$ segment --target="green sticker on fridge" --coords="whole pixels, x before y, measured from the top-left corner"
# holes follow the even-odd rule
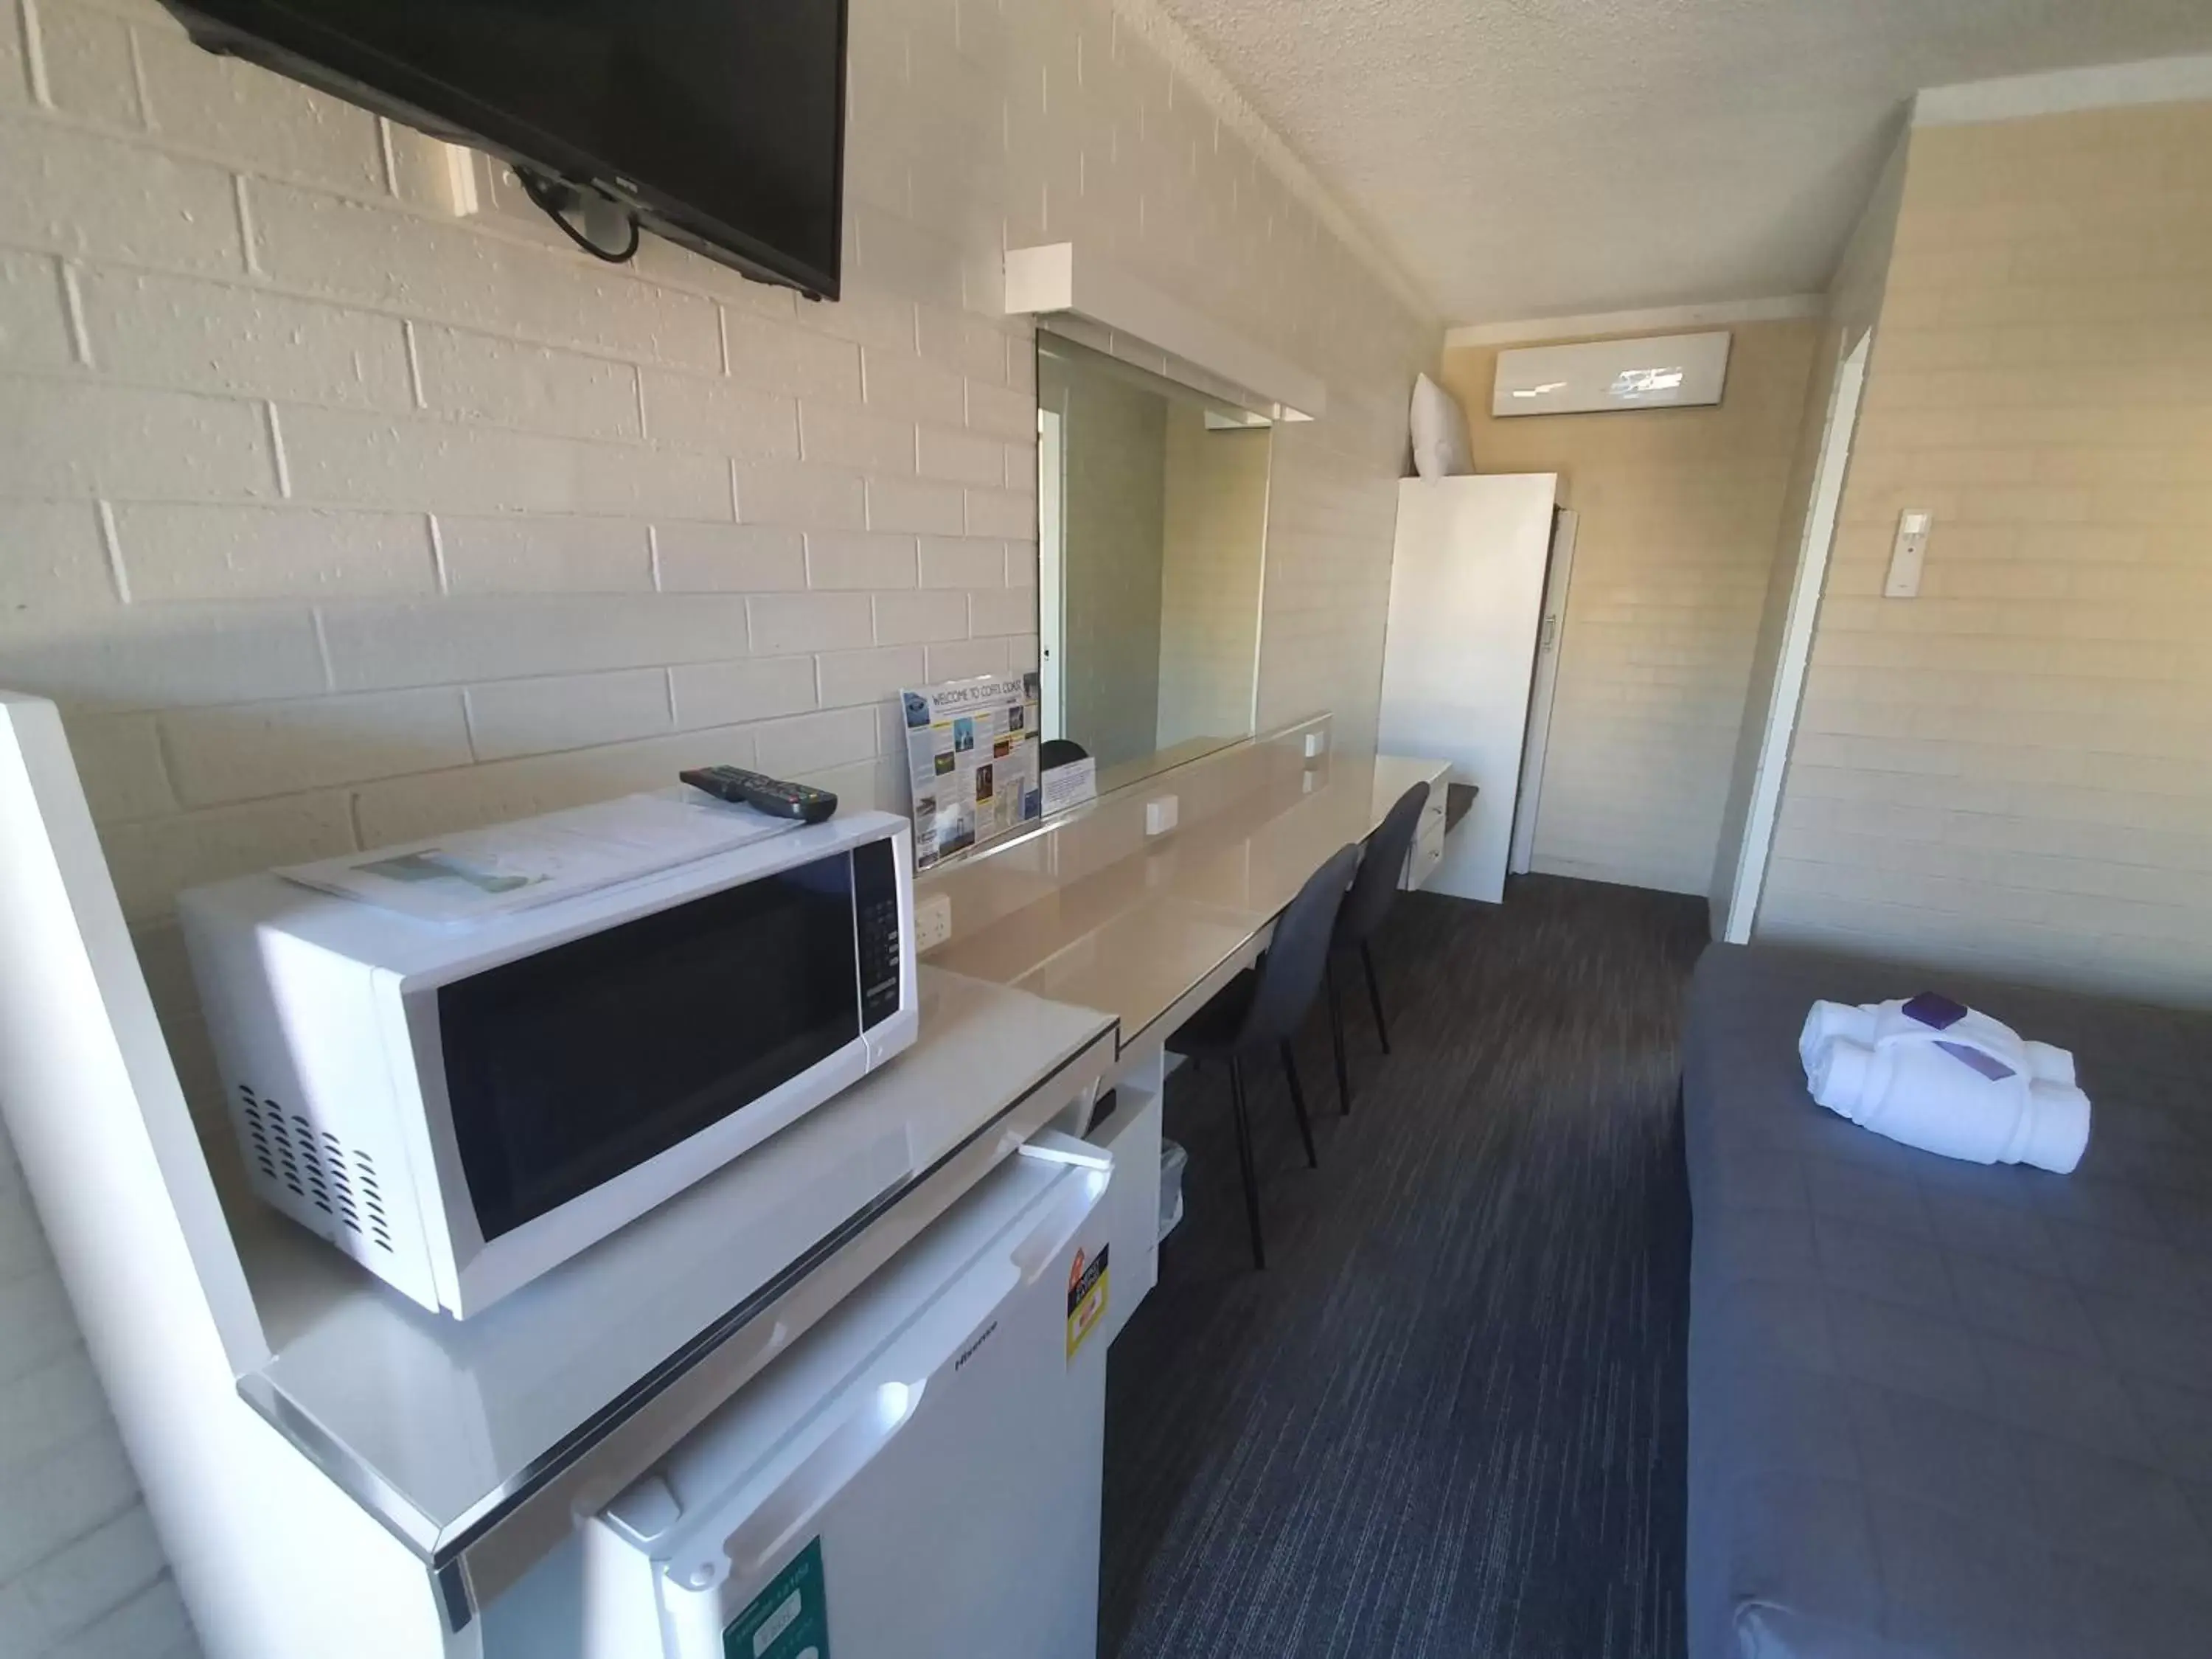
[[[724,1630],[725,1659],[830,1659],[825,1590],[821,1541],[818,1536],[808,1544]]]

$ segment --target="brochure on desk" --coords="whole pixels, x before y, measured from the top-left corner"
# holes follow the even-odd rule
[[[1038,721],[1039,677],[1032,672],[957,680],[902,692],[917,869],[927,869],[948,855],[1003,836],[1042,816]]]

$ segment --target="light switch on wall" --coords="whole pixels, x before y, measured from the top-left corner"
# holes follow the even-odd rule
[[[1925,510],[1906,509],[1900,515],[1884,592],[1888,598],[1912,598],[1918,594],[1927,545],[1932,526],[1932,514]]]

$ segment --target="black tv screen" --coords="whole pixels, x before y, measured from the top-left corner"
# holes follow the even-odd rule
[[[169,0],[200,45],[249,59],[426,131],[485,149],[544,175],[599,186],[652,228],[753,275],[835,299],[840,276],[846,0]]]

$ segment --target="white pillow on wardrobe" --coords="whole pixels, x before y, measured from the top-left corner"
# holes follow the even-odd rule
[[[1414,464],[1419,476],[1427,478],[1471,474],[1474,471],[1465,416],[1455,400],[1424,374],[1418,375],[1411,402],[1410,422]]]

